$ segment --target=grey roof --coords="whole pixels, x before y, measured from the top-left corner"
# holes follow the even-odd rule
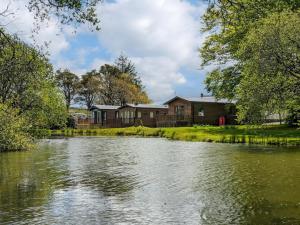
[[[135,108],[145,108],[160,109],[168,109],[168,106],[164,105],[160,105],[148,104],[126,104],[126,105],[119,107],[122,108],[127,106]]]
[[[91,111],[93,109],[108,110],[116,110],[121,106],[107,105],[94,105],[91,107]]]
[[[190,97],[188,98],[176,96],[165,103],[163,104],[167,104],[173,101],[178,98],[183,99],[187,101],[193,102],[197,102],[214,103],[226,104],[229,103],[236,103],[236,101],[234,100],[231,101],[227,99],[217,99],[213,96],[194,97]]]
[[[194,102],[201,102],[216,103],[224,103],[222,104],[229,103],[233,103],[237,102],[233,100],[231,101],[227,99],[217,99],[213,96],[205,96],[203,97],[199,97],[185,98],[189,101]]]

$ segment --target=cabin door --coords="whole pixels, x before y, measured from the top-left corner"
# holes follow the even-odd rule
[[[102,120],[101,119],[101,113],[102,115],[101,111],[94,111],[94,124],[100,124]]]
[[[106,122],[107,116],[107,112],[103,111],[101,115],[101,120],[103,126]]]
[[[94,116],[93,114],[94,120],[94,124],[97,124],[98,122],[98,112],[97,111],[93,111]]]

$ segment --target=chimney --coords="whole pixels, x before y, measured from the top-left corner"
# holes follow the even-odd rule
[[[201,96],[202,99],[204,96],[202,92],[200,96]]]

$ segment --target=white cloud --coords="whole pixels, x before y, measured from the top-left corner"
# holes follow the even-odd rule
[[[135,63],[148,93],[155,102],[162,101],[174,95],[176,87],[187,85],[185,75],[180,72],[184,70],[195,71],[199,68],[200,61],[197,50],[204,39],[204,35],[200,34],[200,27],[201,23],[200,18],[206,7],[204,3],[197,5],[192,4],[185,0],[116,0],[103,3],[98,6],[98,14],[100,17],[102,30],[94,35],[99,39],[99,47],[102,45],[105,51],[111,54],[109,57],[100,55],[92,56],[94,49],[78,46],[72,46],[70,42],[72,38],[77,38],[72,31],[72,27],[65,27],[61,30],[61,25],[52,19],[45,25],[41,29],[39,33],[36,37],[38,44],[50,41],[49,50],[51,60],[54,64],[56,68],[67,68],[80,75],[92,69],[97,69],[103,64],[113,62],[113,59],[123,52],[129,56]],[[29,43],[32,42],[31,35],[31,31],[34,26],[34,17],[28,10],[25,5],[28,0],[1,0],[0,11],[11,1],[11,8],[15,13],[15,18],[8,24],[7,28],[13,33],[17,32],[19,36]],[[91,34],[87,27],[83,25],[77,30],[77,34]],[[61,54],[67,50],[71,50],[73,54]],[[82,38],[80,42],[84,45]]]
[[[184,75],[178,72],[179,68],[178,64],[174,61],[169,58],[165,57],[139,57],[137,58],[132,58],[135,63],[138,71],[140,72],[141,78],[145,86],[147,91],[150,95],[152,99],[158,102],[165,101],[166,97],[174,96],[174,92],[173,85],[184,84],[186,81]]]
[[[199,67],[198,49],[204,37],[200,35],[200,16],[205,9],[205,5],[194,5],[186,1],[174,0],[117,0],[114,2],[107,2],[99,7],[98,13],[101,15],[102,27],[102,31],[98,36],[102,44],[111,52],[113,56],[117,56],[120,52],[124,52],[134,59],[143,81],[151,98],[153,98],[156,102],[174,95],[174,90],[176,85],[180,85],[185,83],[184,75],[180,73],[180,69],[188,67],[194,69]]]

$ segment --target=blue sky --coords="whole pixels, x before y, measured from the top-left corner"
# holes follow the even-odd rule
[[[206,7],[205,3],[197,0],[115,0],[106,2],[98,6],[97,12],[101,20],[101,32],[93,32],[86,26],[80,26],[75,34],[73,27],[61,27],[54,19],[45,24],[36,38],[38,43],[49,42],[49,56],[56,69],[61,68],[67,68],[80,75],[92,69],[97,69],[105,63],[112,63],[120,53],[126,54],[134,62],[149,95],[155,102],[163,102],[176,94],[184,96],[199,96],[201,92],[206,92],[203,83],[206,71],[200,70],[201,60],[197,50],[203,42],[206,35],[200,32],[201,24],[201,17]],[[14,21],[9,24],[9,31],[18,32],[22,38],[31,43],[30,32],[34,19],[24,6],[24,1],[15,1],[10,7],[16,11]]]

